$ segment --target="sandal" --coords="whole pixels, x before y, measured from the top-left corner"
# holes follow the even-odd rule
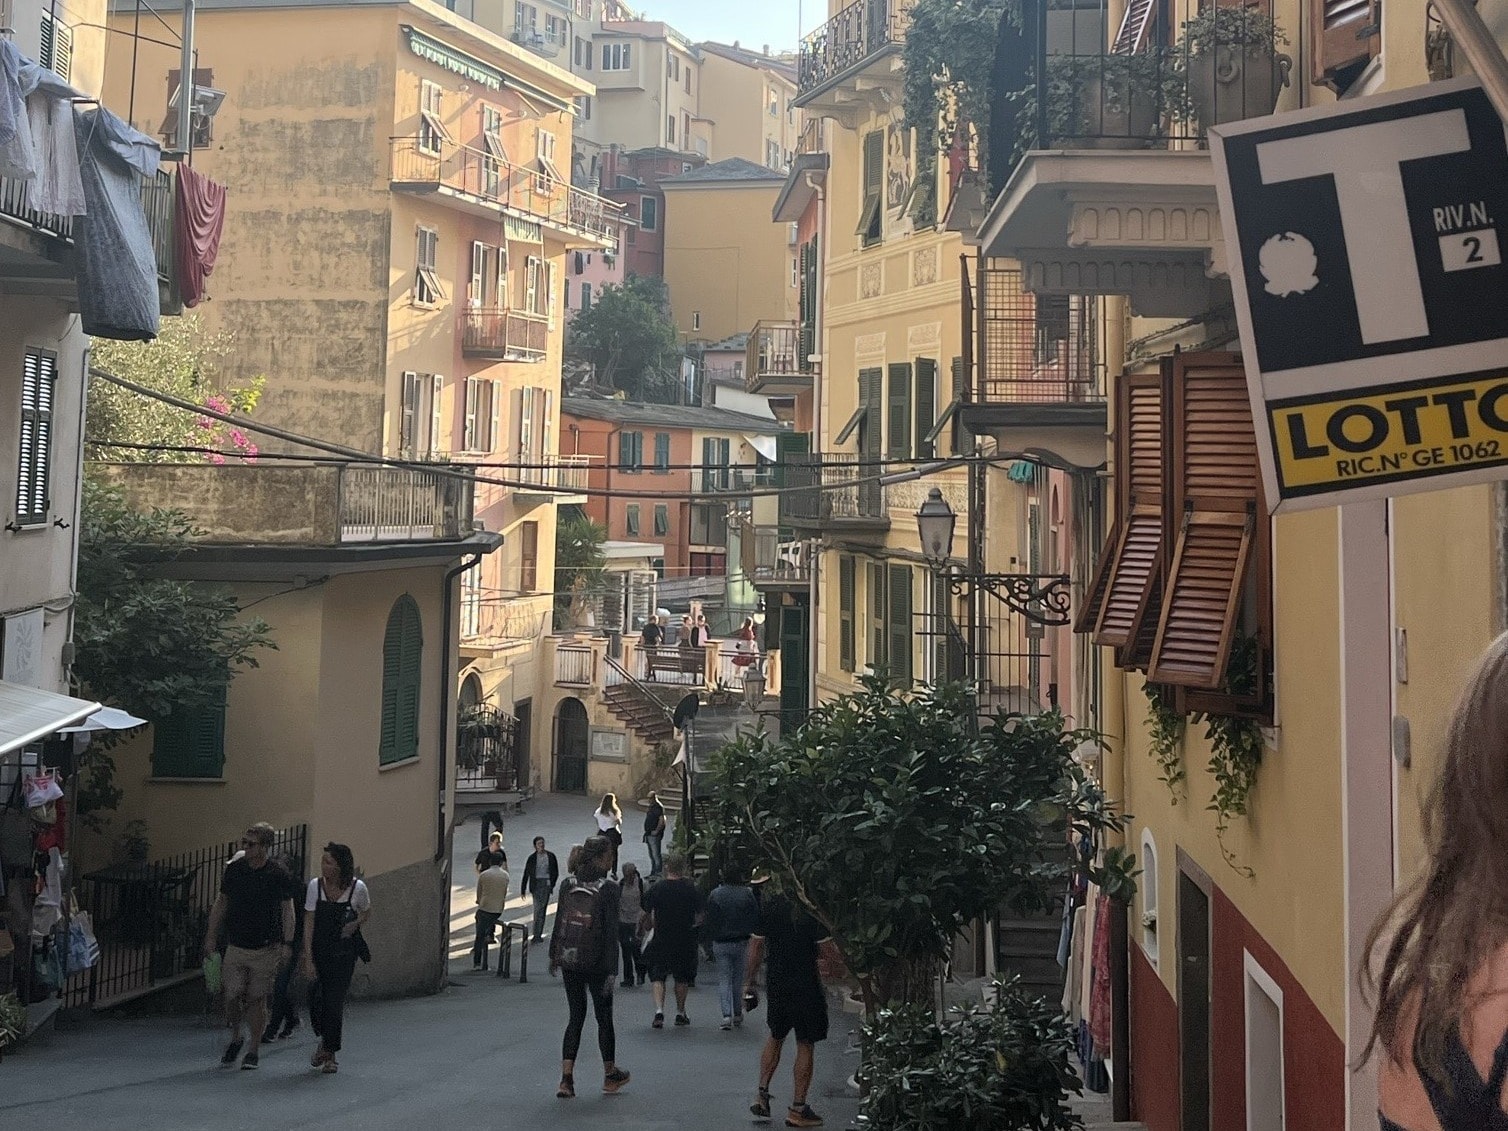
[[[572,1075],[563,1075],[557,1090],[557,1098],[564,1099],[575,1098],[574,1080]]]

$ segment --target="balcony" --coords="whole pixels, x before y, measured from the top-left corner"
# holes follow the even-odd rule
[[[1107,417],[1105,369],[1099,346],[1098,299],[1083,295],[1032,294],[1025,291],[1021,269],[1009,261],[985,259],[980,264],[976,291],[965,290],[963,334],[976,342],[973,387],[956,409],[959,423],[969,434],[993,436],[1002,455],[1027,456],[1064,469],[1093,469],[1104,464]]]
[[[772,472],[767,469],[758,470],[748,467],[725,467],[697,472],[693,478],[696,490],[703,494],[713,494],[736,495],[770,487],[772,483]]]
[[[811,325],[787,321],[775,322],[760,321],[749,335],[745,365],[746,388],[750,394],[783,395],[796,394],[810,389],[812,384],[812,367],[810,359],[815,344]]]
[[[1204,140],[1208,127],[1272,113],[1291,66],[1260,7],[1210,5],[1187,23],[1181,40],[1170,47],[1155,44],[1154,6],[1133,5],[1119,24],[1111,24],[1107,5],[1041,0],[1027,9],[1023,35],[1032,35],[1039,19],[1047,19],[1046,82],[1037,82],[1030,70],[1005,87],[993,110],[995,134],[1008,137],[1021,157],[977,231],[983,255],[1020,261],[1027,289],[1036,295],[1128,295],[1134,313],[1147,317],[1186,318],[1228,301],[1227,269],[1209,154]]]
[[[418,137],[392,138],[392,190],[440,196],[477,215],[495,219],[500,216],[548,228],[562,236],[568,248],[590,248],[616,254],[621,206],[575,186],[540,162],[525,166],[510,163],[482,150],[441,141],[436,148],[426,148]]]
[[[28,202],[26,182],[0,176],[0,284],[13,293],[26,293],[73,300],[76,296],[73,251],[73,218],[53,215],[34,209]],[[171,171],[162,168],[153,178],[143,178],[141,200],[151,235],[157,271],[162,313],[171,315],[182,312],[176,294],[173,259],[173,179]]]
[[[909,0],[855,0],[802,42],[799,53],[797,106],[817,115],[833,116],[851,126],[870,108],[882,108],[898,95],[903,79],[900,55]]]
[[[812,581],[814,556],[810,540],[794,538],[794,531],[772,526],[746,527],[742,543],[743,571],[756,587],[767,590],[806,589]]]
[[[538,362],[544,360],[548,341],[548,318],[544,315],[495,308],[463,310],[460,315],[463,353],[465,357],[517,362]]]
[[[782,461],[786,486],[793,489],[780,496],[780,520],[782,525],[807,529],[815,527],[851,533],[883,533],[890,528],[888,488],[878,480],[879,469],[859,466],[859,455],[847,453],[827,453],[818,455],[787,454]]]
[[[474,483],[462,467],[431,471],[363,464],[281,465],[269,460],[254,464],[96,464],[91,470],[121,490],[133,507],[174,507],[186,511],[200,530],[194,537],[196,543],[219,545],[348,546],[355,543],[461,541],[473,536]]]
[[[564,455],[549,453],[532,460],[537,466],[519,468],[517,475],[522,484],[514,490],[515,501],[524,505],[535,505],[552,502],[559,504],[581,504],[587,501],[586,493],[593,457],[582,455]]]

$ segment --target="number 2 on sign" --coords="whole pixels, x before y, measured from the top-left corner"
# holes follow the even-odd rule
[[[1496,229],[1487,228],[1468,232],[1453,233],[1439,238],[1443,268],[1447,273],[1500,264],[1501,258]]]

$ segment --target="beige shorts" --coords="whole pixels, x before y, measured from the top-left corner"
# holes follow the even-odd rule
[[[265,999],[273,990],[279,968],[282,948],[276,944],[257,949],[245,949],[234,946],[227,947],[222,966],[222,984],[226,1000],[244,999],[249,1002]]]

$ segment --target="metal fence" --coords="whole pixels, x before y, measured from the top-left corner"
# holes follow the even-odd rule
[[[543,359],[548,345],[549,319],[547,315],[497,308],[467,309],[461,313],[463,351],[468,355],[533,361]]]
[[[801,44],[798,66],[798,95],[804,95],[822,86],[886,47],[901,42],[904,37],[904,14],[909,5],[908,0],[857,0],[840,11]]]
[[[1024,291],[1021,268],[1007,261],[991,259],[981,264],[978,294],[978,400],[983,403],[1003,402],[1045,404],[1104,401],[1106,397],[1104,366],[1098,341],[1097,298],[1091,295],[1034,295]]]
[[[874,466],[860,466],[861,456],[853,453],[791,454],[782,461],[788,491],[780,496],[781,522],[809,523],[831,521],[889,523],[888,487],[879,481],[879,472]]]
[[[133,996],[198,970],[202,964],[202,949],[209,918],[226,864],[240,848],[239,839],[150,862],[121,864],[82,876],[83,908],[90,913],[101,952],[98,964],[70,978],[64,989],[65,1004],[97,1006]],[[287,854],[292,860],[291,874],[300,878],[308,874],[308,825],[297,825],[277,831],[271,855]]]
[[[476,707],[465,712],[458,722],[455,789],[459,792],[475,791],[488,792],[517,790],[525,781],[527,752],[520,749],[518,739],[518,719],[496,708]]]
[[[342,541],[403,541],[421,539],[460,539],[472,534],[474,483],[454,474],[440,474],[421,470],[369,466],[343,465],[340,469],[340,524]]]

